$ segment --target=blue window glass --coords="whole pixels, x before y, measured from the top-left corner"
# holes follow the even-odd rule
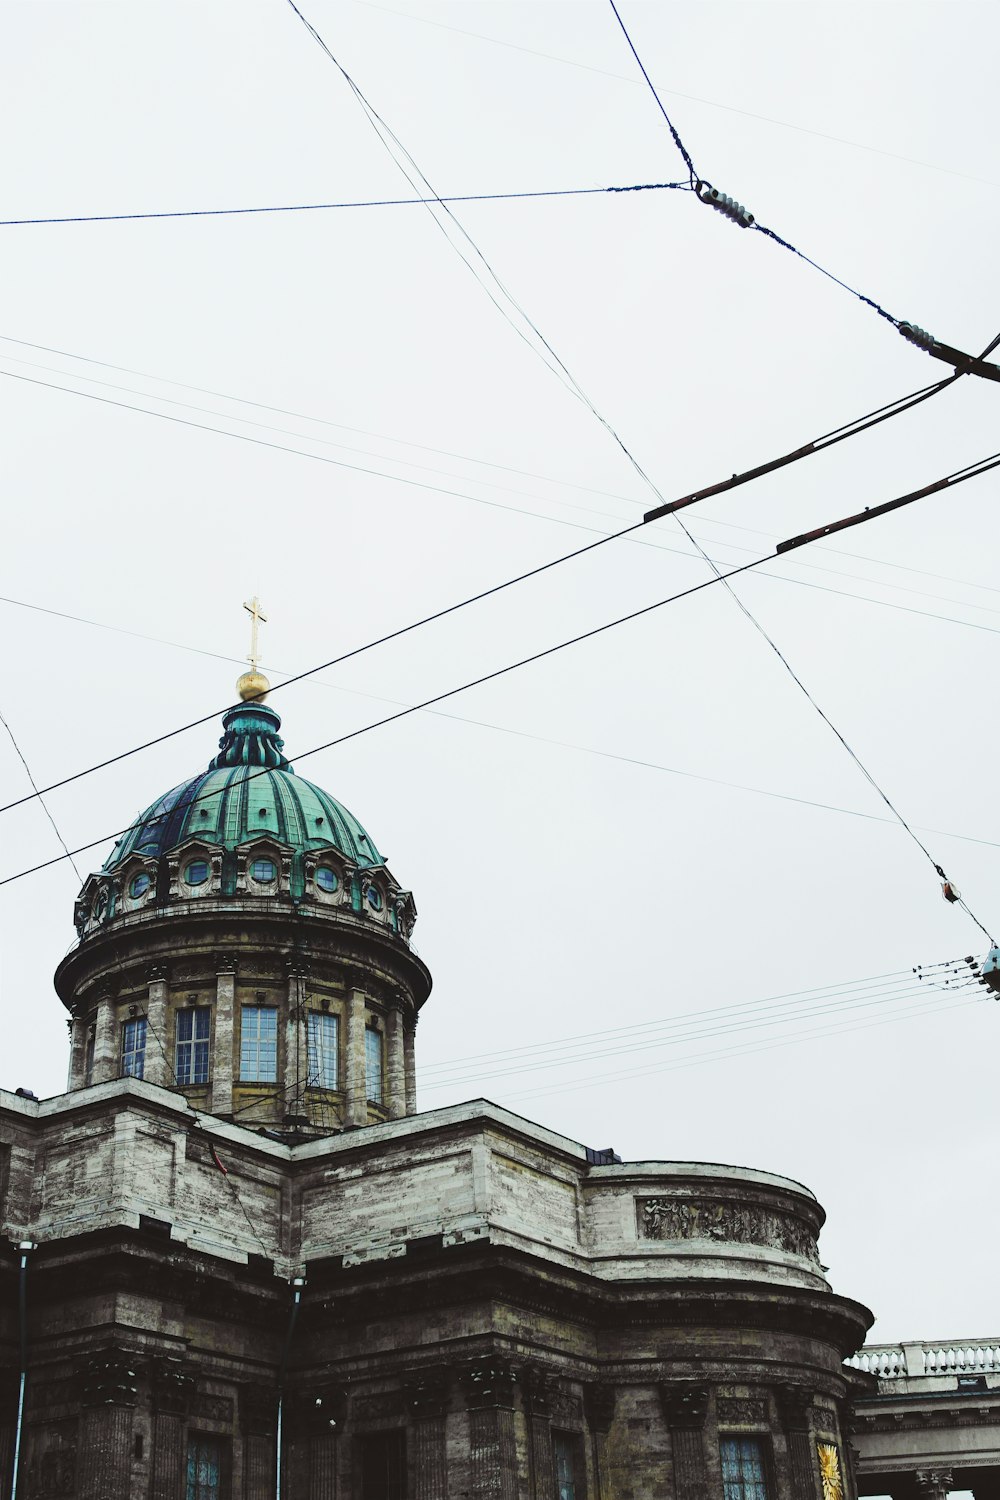
[[[122,1036],[122,1076],[129,1076],[142,1079],[144,1075],[144,1061],[146,1045],[146,1018],[140,1017],[126,1022],[123,1027]]]
[[[368,889],[367,897],[368,905],[375,911],[381,911],[383,903],[382,893],[375,887],[373,886]]]
[[[308,1015],[307,1034],[308,1076],[308,1086],[335,1089],[338,1084],[338,1057],[339,1025],[337,1016],[322,1012],[310,1011]]]
[[[318,887],[325,892],[332,893],[338,889],[338,879],[334,870],[327,866],[320,866],[315,872],[315,880]]]
[[[129,894],[133,899],[137,899],[143,896],[149,889],[151,885],[151,878],[148,873],[143,872],[134,876],[129,887]]]
[[[176,1051],[175,1070],[178,1085],[207,1084],[209,1077],[209,1051],[211,1020],[210,1007],[190,1007],[177,1013],[176,1024]]]
[[[763,1445],[759,1438],[749,1437],[725,1437],[720,1439],[724,1500],[768,1500]]]
[[[372,1028],[367,1028],[365,1039],[366,1095],[368,1100],[380,1105],[383,1099],[382,1078],[382,1038],[380,1033]]]
[[[277,1008],[244,1005],[242,1009],[241,1030],[240,1078],[244,1081],[275,1082],[277,1077]]]
[[[186,1500],[221,1500],[221,1444],[218,1439],[202,1436],[191,1435],[188,1444],[186,1486]]]
[[[207,881],[209,874],[209,867],[207,862],[203,860],[196,860],[189,863],[184,870],[184,881],[190,886],[197,886]]]
[[[577,1500],[578,1491],[576,1482],[577,1464],[576,1457],[577,1443],[573,1434],[555,1433],[553,1437],[553,1450],[556,1475],[556,1494],[559,1500]]]
[[[272,883],[276,877],[276,868],[274,862],[268,859],[261,858],[253,861],[251,867],[251,873],[254,880],[261,883]]]

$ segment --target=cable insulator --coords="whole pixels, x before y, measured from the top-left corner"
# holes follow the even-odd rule
[[[699,181],[696,185],[696,192],[700,201],[715,208],[743,228],[752,226],[755,222],[754,217],[745,207],[734,199],[721,193],[707,182]]]
[[[961,900],[961,895],[957,888],[948,880],[942,881],[942,893],[945,900],[952,904],[956,903]]]
[[[905,321],[898,324],[898,330],[902,336],[915,345],[926,350],[931,349],[938,341],[933,335],[917,325]]]

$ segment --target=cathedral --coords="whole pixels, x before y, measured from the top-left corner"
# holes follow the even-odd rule
[[[263,676],[252,665],[206,770],[152,801],[82,888],[73,913],[77,940],[54,974],[71,1033],[67,1092],[49,1100],[0,1091],[0,1394],[0,1481],[15,1500],[855,1500],[848,1422],[855,1373],[842,1362],[863,1343],[872,1314],[830,1290],[816,1247],[825,1214],[807,1187],[762,1170],[692,1162],[620,1161],[482,1100],[419,1113],[415,1036],[432,977],[410,945],[417,908],[360,822],[326,791],[293,773]]]

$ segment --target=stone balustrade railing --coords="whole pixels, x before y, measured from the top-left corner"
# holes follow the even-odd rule
[[[886,1380],[946,1375],[1000,1373],[1000,1337],[940,1342],[936,1341],[867,1346],[846,1360],[847,1365]]]

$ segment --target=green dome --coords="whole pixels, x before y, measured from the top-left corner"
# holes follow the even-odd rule
[[[383,866],[384,860],[358,820],[324,790],[295,775],[283,753],[279,714],[261,703],[245,703],[226,712],[220,750],[206,771],[167,792],[142,813],[117,844],[102,869],[112,873],[134,854],[155,860],[194,837],[232,853],[243,844],[267,834],[300,856],[311,850],[335,847],[347,858],[362,867]]]

